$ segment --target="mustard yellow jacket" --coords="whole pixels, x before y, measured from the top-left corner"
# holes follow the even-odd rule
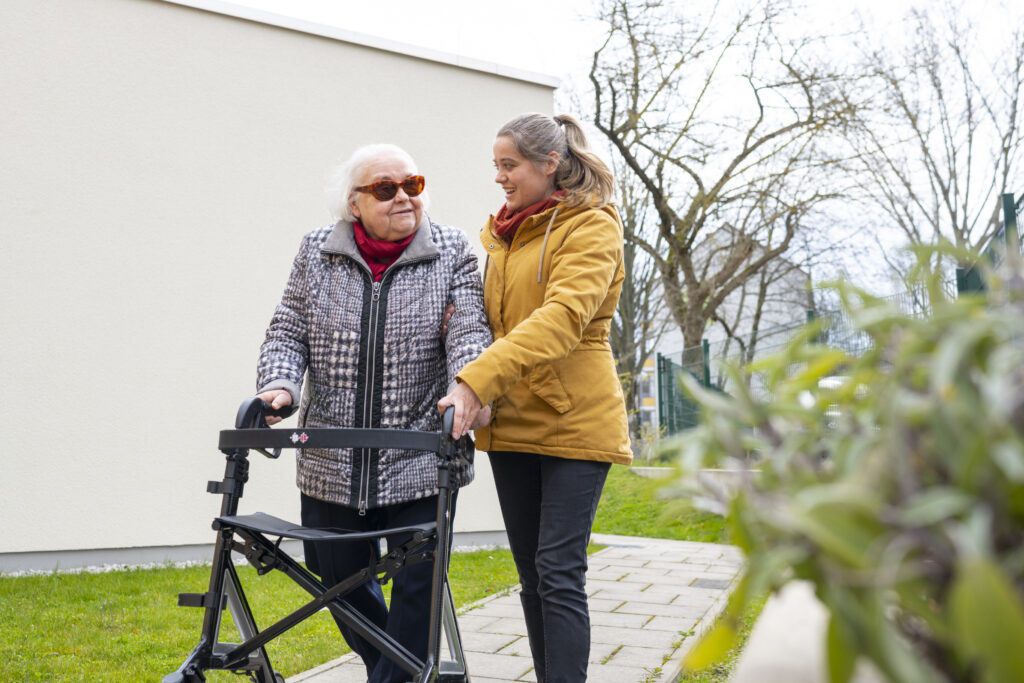
[[[494,402],[490,426],[475,432],[478,449],[492,451],[519,451],[569,458],[628,464],[632,461],[624,401],[608,338],[623,279],[623,229],[616,210],[611,206],[598,209],[587,207],[568,208],[556,207],[525,219],[510,246],[495,234],[493,215],[480,234],[488,258],[484,279],[485,307],[495,342],[465,368],[456,376],[473,390],[484,404]]]

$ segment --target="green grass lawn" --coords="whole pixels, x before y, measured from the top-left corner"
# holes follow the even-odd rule
[[[22,683],[80,681],[101,682],[156,681],[177,668],[197,643],[203,613],[201,609],[177,607],[178,592],[203,593],[208,588],[209,567],[138,569],[97,573],[66,573],[0,578],[0,680]],[[657,498],[658,482],[633,475],[626,467],[612,467],[598,511],[595,527],[596,532],[723,543],[725,532],[721,517],[681,509],[678,503]],[[271,643],[267,650],[276,670],[288,677],[335,658],[348,651],[329,614],[320,612]],[[508,550],[481,550],[453,554],[450,577],[456,604],[462,606],[515,585],[518,579]],[[264,627],[309,600],[308,595],[277,571],[258,578],[251,567],[238,567],[258,624]],[[209,681],[239,681],[238,677],[226,672],[210,672]],[[225,611],[224,638],[235,631]]]
[[[206,592],[210,566],[195,566],[73,574],[67,573],[0,578],[0,681],[22,682],[91,681],[156,681],[176,669],[198,642],[203,610],[176,606],[178,592]],[[272,642],[267,650],[276,670],[288,677],[348,652],[329,613],[320,612]],[[453,554],[450,575],[456,605],[467,604],[514,585],[518,579],[508,550],[481,550]],[[259,625],[266,626],[309,600],[309,596],[278,571],[260,577],[247,565],[238,570]],[[208,673],[209,681],[240,681],[238,677],[225,671]],[[225,612],[223,639],[235,633],[229,614]]]
[[[724,521],[721,516],[690,509],[683,500],[664,498],[659,494],[667,481],[638,476],[626,467],[612,466],[598,509],[594,526],[594,533],[602,533],[716,543],[728,543]]]

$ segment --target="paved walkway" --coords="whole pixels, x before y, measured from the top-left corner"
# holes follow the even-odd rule
[[[587,584],[591,610],[592,638],[588,683],[638,683],[657,680],[663,683],[673,683],[679,674],[681,658],[724,608],[729,591],[742,565],[741,554],[736,548],[723,545],[595,534],[593,541],[609,546],[590,556]],[[472,683],[536,682],[517,590],[506,593],[494,595],[460,610],[458,620]],[[360,660],[351,654],[288,679],[289,683],[364,683],[366,674]]]

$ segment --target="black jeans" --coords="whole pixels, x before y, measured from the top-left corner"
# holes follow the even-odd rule
[[[586,680],[590,645],[590,624],[585,585],[587,565],[587,548],[597,506],[610,464],[584,460],[574,460],[535,454],[507,452],[489,452],[501,509],[522,589],[521,598],[538,683],[580,683]]]
[[[425,660],[427,654],[433,562],[422,562],[403,569],[393,580],[389,611],[381,587],[376,581],[369,581],[345,596],[343,600],[363,614],[421,660]],[[303,526],[361,531],[375,530],[434,521],[437,513],[437,496],[366,511],[366,516],[360,516],[356,509],[330,503],[301,494],[301,520]],[[379,543],[304,542],[306,564],[329,588],[367,565],[371,556],[375,558],[380,554]],[[342,622],[336,620],[340,631],[351,649],[361,657],[367,669],[368,683],[403,683],[413,678]],[[394,548],[409,539],[409,535],[388,536],[388,544]],[[455,500],[453,496],[451,514],[453,519]]]

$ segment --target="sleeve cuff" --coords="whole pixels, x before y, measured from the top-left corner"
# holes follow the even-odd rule
[[[300,402],[301,392],[301,388],[295,383],[285,379],[279,379],[271,382],[258,389],[257,394],[268,390],[283,389],[289,392],[292,401],[292,405],[298,407]]]

